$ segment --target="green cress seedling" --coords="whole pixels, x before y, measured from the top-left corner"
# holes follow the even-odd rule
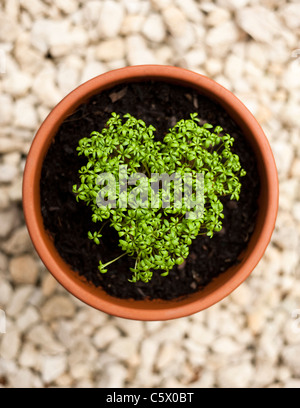
[[[163,276],[167,276],[175,264],[181,265],[189,254],[189,247],[199,234],[211,237],[222,229],[223,209],[221,198],[229,195],[232,200],[239,200],[241,185],[239,178],[247,173],[242,169],[238,156],[230,151],[235,140],[228,134],[222,135],[223,129],[218,125],[214,130],[211,124],[200,125],[197,113],[191,115],[191,119],[179,121],[165,137],[163,143],[154,140],[155,128],[127,114],[125,124],[118,114],[113,113],[105,128],[100,132],[93,132],[90,137],[80,140],[77,150],[79,156],[84,155],[87,159],[87,164],[79,171],[81,184],[73,188],[77,201],[82,200],[92,209],[92,220],[100,226],[97,232],[89,232],[88,237],[98,245],[101,243],[102,229],[108,223],[119,233],[119,245],[124,253],[120,257],[104,264],[100,260],[99,269],[100,273],[106,273],[108,266],[126,254],[135,258],[135,267],[130,269],[133,274],[131,282],[149,282],[152,278],[154,270],[158,270]],[[173,190],[170,194],[172,204],[166,208],[166,192],[163,187],[159,188],[159,196],[152,200],[143,201],[142,196],[146,189],[149,199],[151,192],[150,183],[154,181],[153,175],[158,174],[175,174],[183,176],[189,174],[193,176],[193,189],[197,187],[196,174],[203,174],[203,210],[201,215],[182,202],[178,206],[178,199]],[[139,173],[147,176],[147,187],[142,183],[125,187],[120,178],[120,168],[127,169],[127,178],[133,177]],[[110,190],[98,181],[103,173],[112,175],[116,183],[115,189]],[[99,206],[97,199],[106,188],[106,199],[115,198],[107,206]],[[130,207],[133,193],[141,205]],[[175,180],[171,185],[175,191]],[[194,217],[187,217],[187,213],[194,215]],[[191,195],[195,200],[195,192]]]

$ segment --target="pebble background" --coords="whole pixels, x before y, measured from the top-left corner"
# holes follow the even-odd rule
[[[0,334],[0,387],[26,388],[55,387],[227,387],[300,388],[300,269],[299,265],[300,203],[300,2],[296,0],[114,0],[0,0],[0,308],[7,316],[7,334]],[[183,67],[208,75],[235,93],[250,109],[262,125],[271,144],[277,161],[281,188],[280,209],[276,230],[265,256],[248,281],[228,298],[205,312],[176,321],[145,323],[114,318],[93,310],[75,299],[56,283],[40,262],[31,244],[23,219],[21,204],[21,184],[26,155],[36,130],[49,112],[69,91],[94,76],[119,67],[148,63],[169,64]]]

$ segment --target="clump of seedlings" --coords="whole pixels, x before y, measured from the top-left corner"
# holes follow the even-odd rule
[[[179,121],[165,137],[162,143],[155,140],[155,128],[127,114],[124,121],[114,112],[102,132],[93,132],[90,137],[80,140],[77,150],[79,156],[84,155],[88,163],[79,170],[81,185],[72,187],[78,201],[83,200],[92,210],[92,219],[99,227],[96,232],[88,232],[88,238],[101,245],[103,227],[108,224],[118,232],[120,249],[124,252],[119,257],[105,264],[99,262],[99,273],[106,273],[110,264],[127,255],[135,258],[135,267],[130,269],[133,274],[130,282],[148,282],[152,279],[154,271],[158,271],[163,276],[167,276],[172,268],[183,263],[189,255],[189,247],[199,234],[211,237],[222,229],[223,210],[222,197],[229,196],[233,200],[239,200],[241,188],[240,178],[247,173],[242,169],[238,155],[231,152],[234,140],[229,134],[222,134],[223,130],[220,126],[214,127],[208,123],[201,126],[197,113],[191,115],[191,119]]]

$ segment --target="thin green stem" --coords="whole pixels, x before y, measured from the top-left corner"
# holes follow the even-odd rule
[[[103,264],[103,268],[105,268],[113,263],[117,261],[126,255],[128,254],[126,253],[123,254],[115,259],[109,262],[104,265]]]
[[[142,163],[150,179],[151,175],[151,174],[148,167],[146,163]]]

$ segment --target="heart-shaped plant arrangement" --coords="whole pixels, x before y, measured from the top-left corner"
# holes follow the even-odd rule
[[[77,154],[86,156],[88,163],[79,170],[81,185],[73,188],[77,201],[82,200],[92,209],[92,221],[102,224],[98,232],[89,232],[88,237],[99,245],[101,241],[103,228],[108,222],[119,234],[119,245],[123,252],[121,256],[105,264],[100,261],[99,269],[100,273],[106,273],[109,265],[127,254],[136,260],[131,282],[150,282],[155,269],[165,277],[176,264],[181,265],[189,255],[189,247],[199,234],[211,236],[222,229],[223,209],[221,198],[230,194],[231,199],[239,200],[241,185],[239,178],[247,173],[242,169],[238,156],[230,150],[235,140],[228,134],[222,135],[223,129],[218,125],[214,130],[211,124],[200,125],[197,113],[191,115],[191,119],[179,121],[165,137],[163,143],[156,141],[154,136],[155,128],[127,114],[125,124],[119,116],[114,112],[102,132],[93,132],[90,137],[80,140]]]

